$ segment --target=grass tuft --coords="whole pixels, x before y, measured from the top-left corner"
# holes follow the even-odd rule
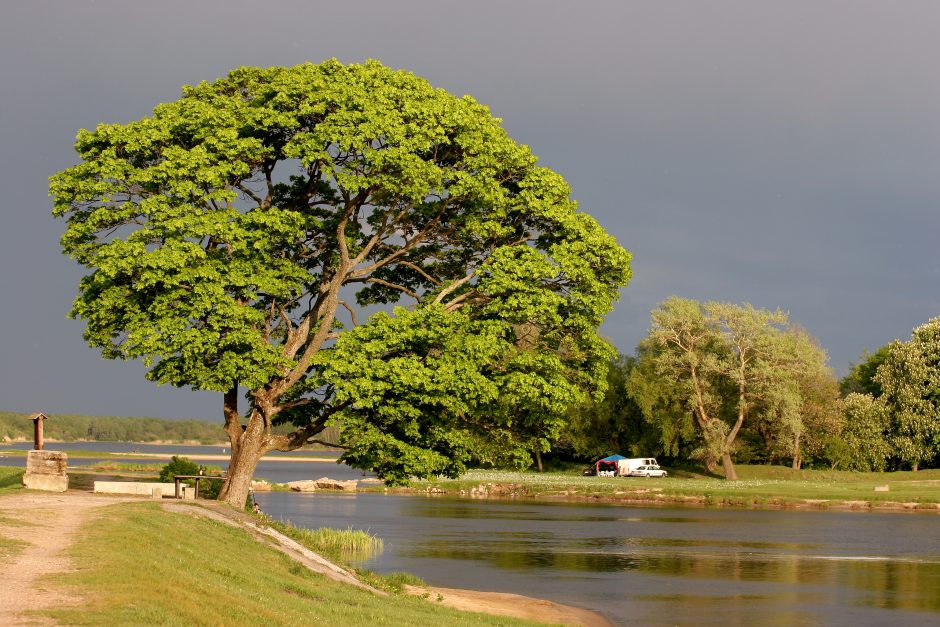
[[[324,556],[333,561],[344,564],[364,561],[375,555],[381,554],[384,549],[383,539],[371,535],[364,531],[351,529],[341,530],[326,528],[320,528],[314,530],[296,527],[287,522],[267,520],[267,523],[274,529],[296,541],[307,548]]]

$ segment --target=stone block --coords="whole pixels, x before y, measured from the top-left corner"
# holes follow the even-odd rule
[[[65,492],[68,487],[68,479],[67,475],[38,474],[26,473],[23,478],[23,486],[29,489],[56,492]]]
[[[887,492],[891,489],[889,485],[882,485],[880,486],[875,486],[874,489],[875,492]]]
[[[23,477],[23,484],[26,488],[45,491],[62,492],[66,491],[68,486],[67,463],[67,454],[63,452],[40,450],[30,450],[27,455],[26,471]]]
[[[288,482],[287,484],[292,491],[307,492],[315,492],[317,488],[316,486],[316,482],[312,480],[300,480],[296,481]]]
[[[102,494],[136,495],[153,497],[155,491],[159,491],[161,497],[175,497],[175,487],[173,483],[146,482],[120,481],[94,481],[94,492]]]
[[[42,450],[29,450],[27,456],[26,474],[44,475],[67,476],[67,454],[63,452]]]
[[[324,477],[314,481],[315,488],[325,490],[356,491],[358,486],[358,480],[337,480]]]

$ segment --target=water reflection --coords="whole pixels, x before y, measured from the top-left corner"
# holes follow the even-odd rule
[[[883,557],[855,557],[736,551],[738,545],[731,541],[726,542],[727,551],[712,552],[690,542],[675,543],[669,539],[595,538],[569,543],[541,534],[519,534],[489,538],[464,538],[443,533],[431,539],[420,540],[400,552],[403,557],[418,559],[480,561],[498,569],[522,572],[540,570],[609,573],[637,571],[650,575],[687,579],[720,580],[735,582],[767,582],[857,589],[866,592],[860,601],[872,607],[896,609],[940,611],[940,560],[912,560]],[[575,550],[578,545],[612,548],[633,545],[636,549],[622,552],[594,552]]]
[[[940,624],[940,522],[936,515],[725,510],[640,509],[615,506],[501,501],[478,501],[365,494],[343,499],[335,496],[272,494],[260,496],[265,511],[282,513],[301,525],[364,528],[384,539],[386,552],[362,564],[378,572],[409,571],[436,585],[504,591],[543,597],[600,610],[620,624],[666,625],[679,624],[763,625],[822,624]]]
[[[510,502],[490,501],[492,507],[480,508],[478,500],[463,502],[443,498],[415,499],[421,501],[413,507],[413,513],[423,518],[454,518],[463,519],[537,521],[592,522],[612,522],[618,520],[615,513],[604,515],[594,512],[580,512],[576,511],[546,514],[543,507],[526,507]]]

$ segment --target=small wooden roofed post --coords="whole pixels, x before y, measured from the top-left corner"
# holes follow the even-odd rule
[[[40,412],[32,414],[29,418],[34,421],[34,450],[43,450],[43,423],[48,417]]]

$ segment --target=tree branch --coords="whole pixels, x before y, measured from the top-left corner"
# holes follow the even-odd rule
[[[234,185],[243,193],[254,201],[261,208],[266,208],[265,202],[262,198],[258,196],[249,188],[243,184],[244,183],[240,181]]]
[[[385,286],[402,292],[418,300],[419,296],[417,293],[403,286],[381,279],[373,277],[365,277],[367,278],[355,279],[349,282],[373,283]]]
[[[445,203],[436,215],[415,235],[400,248],[386,257],[369,266],[350,273],[350,277],[357,278],[366,276],[378,269],[394,261],[414,248],[425,239],[430,232],[436,227],[447,208]]]
[[[360,191],[355,197],[348,200],[344,209],[343,215],[337,227],[337,241],[340,252],[342,274],[349,267],[354,265],[350,259],[348,244],[345,231],[351,217],[362,205],[371,192],[368,188]]]
[[[416,264],[405,260],[397,262],[400,264],[413,270],[418,273],[431,283],[438,286],[442,284],[441,280],[436,279],[429,274]]]
[[[457,289],[470,281],[476,275],[476,269],[475,271],[456,281],[449,286],[438,293],[433,302],[436,304],[440,304],[446,297]]]
[[[346,309],[346,310],[350,315],[353,326],[358,326],[357,315],[354,309],[344,300],[339,300],[338,304]]]
[[[394,219],[390,219],[389,213],[384,217],[382,224],[375,232],[357,256],[352,262],[353,267],[359,264],[367,257],[386,234],[386,229],[390,222],[398,222],[403,218],[408,208],[413,208],[413,204],[408,207],[404,208],[395,215]]]
[[[349,401],[327,408],[310,424],[296,429],[289,434],[281,435],[271,435],[268,439],[267,450],[294,450],[311,441],[314,436],[323,431],[329,418],[334,414],[350,406],[353,401]],[[320,442],[332,446],[332,443]]]

